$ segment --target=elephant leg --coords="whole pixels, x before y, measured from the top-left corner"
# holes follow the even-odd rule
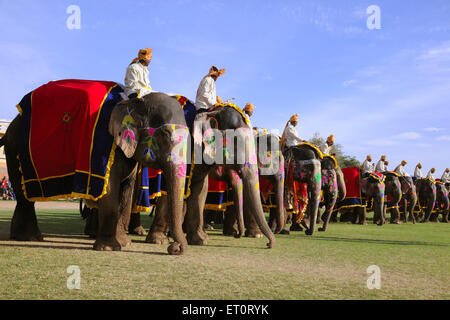
[[[390,212],[390,223],[393,224],[400,224],[399,217],[400,219],[400,213],[398,207],[394,207],[389,210]]]
[[[115,165],[111,170],[109,182],[108,181],[109,192],[102,198],[98,202],[99,225],[98,232],[93,248],[100,251],[116,251],[131,244],[131,241],[127,234],[128,226],[130,222],[130,217],[132,206],[133,192],[136,178],[137,164],[130,168],[120,167],[119,163],[126,163],[126,160],[120,157],[126,157],[121,153],[116,160]],[[125,169],[129,169],[129,175],[121,182],[121,175]]]
[[[208,189],[208,185],[207,172],[203,172],[203,177],[199,177],[197,174],[196,181],[191,182],[191,194],[187,201],[187,210],[185,218],[185,224],[187,236],[187,240],[188,244],[193,245],[203,245],[207,244],[208,237],[206,233],[203,229],[203,215],[204,207],[206,200]]]
[[[27,200],[24,195],[21,183],[22,176],[19,169],[19,165],[16,152],[11,146],[5,145],[5,152],[7,160],[8,173],[13,188],[16,192],[16,201],[17,201],[10,227],[10,239],[22,241],[43,241],[43,237],[39,229],[35,211],[34,203]]]
[[[86,219],[86,223],[84,231],[84,233],[90,237],[95,239],[98,231],[98,209],[94,208],[92,209],[85,209],[88,211]]]
[[[322,227],[318,229],[319,231],[324,232],[326,231],[329,223],[337,198],[337,192],[336,195],[331,195],[325,196],[325,202],[326,204],[325,211],[322,216],[323,223]]]
[[[34,206],[34,202],[30,202],[25,199],[20,199],[22,200],[17,200],[17,202],[11,223],[10,234],[10,240],[27,241],[43,241],[43,237],[38,227],[36,215]]]
[[[358,220],[359,218],[358,224],[363,225],[367,225],[366,218],[366,207],[359,207],[357,211],[357,213],[359,217]]]
[[[154,218],[148,234],[146,238],[145,242],[149,243],[158,244],[168,244],[169,242],[168,234],[169,230],[169,224],[168,199],[168,195],[162,195],[157,201]]]
[[[143,235],[147,235],[147,233],[143,227],[141,223],[141,216],[140,212],[132,212],[130,218],[130,222],[128,228],[130,234]]]
[[[234,205],[228,207],[226,212],[224,216],[223,229],[223,235],[230,236],[234,236],[240,233],[237,226],[237,222],[235,218],[234,210]]]
[[[330,217],[329,222],[335,223],[338,222],[337,215],[338,217],[338,210],[334,210],[331,214]]]
[[[243,190],[243,186],[242,181],[236,171],[228,170],[227,171],[229,179],[229,183],[231,186],[232,197],[233,201],[232,212],[233,219],[236,223],[233,223],[233,234],[232,234],[235,238],[239,238],[244,235],[245,229],[244,213]],[[234,229],[234,225],[236,225],[236,229]]]
[[[264,236],[263,235],[255,220],[252,215],[247,211],[249,210],[244,210],[244,224],[246,229],[245,232],[245,237],[257,238],[261,238]]]

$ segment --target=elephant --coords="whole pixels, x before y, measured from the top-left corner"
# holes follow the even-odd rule
[[[421,210],[420,215],[423,214],[423,218],[420,223],[429,222],[436,201],[437,191],[435,182],[426,178],[416,179],[415,184],[417,192],[419,206]]]
[[[386,211],[390,213],[390,224],[399,224],[400,213],[399,208],[399,203],[402,197],[402,191],[401,184],[399,178],[401,176],[394,172],[384,172],[385,180],[385,194],[387,198],[386,203]]]
[[[97,200],[87,200],[89,207],[98,208],[99,223],[98,232],[92,249],[105,251],[118,250],[132,243],[125,232],[129,221],[138,163],[148,167],[164,169],[170,183],[168,195],[170,202],[168,210],[170,217],[170,231],[174,241],[168,248],[168,254],[182,254],[186,251],[187,243],[185,236],[182,230],[182,216],[183,200],[180,196],[184,191],[186,159],[186,145],[188,133],[183,112],[177,100],[163,93],[155,93],[139,98],[118,102],[113,108],[108,122],[104,127],[113,138],[115,145],[114,161],[111,167],[107,184],[106,193]],[[1,141],[5,148],[9,176],[17,197],[17,202],[11,224],[10,239],[21,240],[37,240],[42,241],[43,237],[38,226],[33,202],[27,199],[21,185],[22,175],[18,160],[18,142],[22,133],[21,115],[19,115],[11,123]]]
[[[361,180],[361,191],[363,195],[368,199],[373,201],[374,218],[374,222],[379,226],[385,225],[386,217],[386,212],[384,206],[385,186],[384,182],[381,181],[372,175],[365,175]],[[356,219],[353,223],[366,224],[366,210],[365,206],[360,208],[356,208]]]
[[[269,225],[275,234],[280,233],[285,225],[284,192],[284,182],[285,176],[284,161],[284,157],[279,148],[279,137],[273,134],[259,134],[255,136],[257,151],[259,175],[261,185],[261,178],[270,183],[274,191],[275,205],[270,208],[269,221]],[[236,193],[236,188],[240,187],[229,177],[228,180],[232,182],[228,184],[233,189],[233,200],[234,204],[232,207],[235,212],[237,207],[243,211],[244,224],[245,228],[245,236],[258,238],[263,236],[256,222],[244,201],[243,207],[235,205],[239,202],[239,193]],[[231,214],[227,212],[224,219],[223,231],[224,235],[235,235],[239,233],[236,216],[239,213]]]
[[[195,150],[195,164],[191,173],[190,182],[190,195],[186,201],[186,210],[184,224],[188,243],[194,245],[206,245],[208,236],[204,230],[203,225],[204,221],[203,214],[208,188],[208,174],[222,166],[225,171],[229,170],[242,181],[242,202],[247,205],[262,232],[269,240],[268,247],[272,248],[275,244],[275,236],[267,224],[261,203],[259,190],[257,158],[252,130],[247,123],[243,114],[238,108],[231,105],[219,105],[206,112],[198,114],[194,123],[193,135],[193,143]],[[167,241],[167,234],[166,201],[164,195],[158,201],[154,220],[145,242],[156,243],[163,243]],[[202,154],[201,161],[196,160],[198,152]],[[221,161],[215,161],[223,155],[225,159]]]
[[[381,227],[385,222],[385,218],[386,214],[384,206],[385,186],[384,181],[378,176],[371,173],[361,173],[360,169],[354,167],[353,170],[359,170],[360,183],[359,184],[359,192],[363,201],[364,199],[373,201],[374,217],[374,222]],[[356,206],[351,205],[350,207],[339,208],[339,212],[341,213],[340,221],[350,221],[354,224],[366,225],[366,214],[367,210],[365,205],[360,204]],[[345,205],[343,200],[339,205]]]
[[[305,212],[306,219],[303,219],[301,223],[305,229],[305,235],[313,235],[315,231],[315,228],[320,199],[320,193],[322,181],[321,174],[321,162],[322,154],[318,149],[308,143],[302,143],[300,145],[288,148],[285,152],[287,168],[285,192],[287,201],[292,201],[294,207],[297,206],[297,200],[298,194],[296,194],[295,182],[306,183],[307,202]],[[291,231],[296,231],[291,227]]]
[[[446,188],[445,184],[439,181],[436,181],[436,199],[435,208],[436,212],[433,212],[430,218],[431,223],[432,222],[438,222],[438,217],[440,212],[442,215],[442,222],[448,223],[449,203],[449,194],[447,189]]]
[[[345,197],[346,192],[345,183],[343,177],[342,171],[338,165],[335,158],[330,156],[325,155],[321,162],[321,167],[322,181],[321,188],[323,196],[323,205],[325,206],[325,210],[321,218],[318,214],[318,224],[322,219],[323,225],[318,230],[322,232],[326,231],[332,214],[336,203],[343,200]]]
[[[399,179],[401,185],[402,193],[402,198],[401,202],[402,202],[401,208],[404,210],[403,215],[403,222],[406,223],[410,219],[415,225],[416,220],[414,216],[414,209],[417,202],[417,194],[415,185],[412,178],[409,176],[400,176]],[[409,211],[409,216],[407,220],[407,215],[407,214]]]

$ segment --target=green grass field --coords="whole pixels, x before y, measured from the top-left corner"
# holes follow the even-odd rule
[[[93,241],[83,235],[83,223],[78,212],[69,210],[39,210],[38,217],[40,227],[45,237],[45,242],[14,242],[7,240],[12,211],[0,211],[0,299],[251,299],[450,299],[449,279],[450,225],[440,223],[375,226],[371,224],[363,226],[340,223],[331,224],[327,232],[308,237],[302,232],[295,232],[290,235],[278,235],[275,249],[265,249],[266,239],[237,239],[221,236],[221,230],[208,231],[210,237],[208,245],[200,247],[190,246],[185,256],[170,256],[166,254],[166,245],[144,244],[145,237],[132,236],[132,245],[119,252],[96,252],[92,250]],[[366,283],[369,276],[366,271],[369,265],[378,265],[381,270],[381,290],[368,290]],[[68,290],[66,284],[69,275],[66,268],[70,265],[79,265],[81,272],[81,290]],[[150,218],[143,216],[144,227],[148,230]]]

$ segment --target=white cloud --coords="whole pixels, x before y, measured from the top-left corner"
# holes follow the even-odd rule
[[[436,140],[441,141],[450,141],[450,136],[440,136],[436,138]]]
[[[263,80],[266,80],[271,81],[272,79],[273,78],[269,75],[267,75],[263,77]]]
[[[404,140],[415,140],[420,138],[422,136],[419,133],[415,132],[405,132],[398,135],[394,136],[395,139]]]
[[[428,127],[430,128],[424,128],[421,130],[428,132],[439,132],[445,130],[442,128]]]
[[[349,80],[347,80],[342,83],[343,86],[346,87],[350,86],[351,85],[356,83],[357,81],[353,79]]]

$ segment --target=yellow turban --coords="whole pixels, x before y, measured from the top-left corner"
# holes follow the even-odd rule
[[[327,142],[331,142],[334,143],[335,139],[334,140],[334,135],[330,135],[327,139]]]
[[[299,116],[298,114],[294,114],[289,120],[291,122],[295,121],[298,122],[299,120]]]
[[[245,106],[243,110],[244,112],[246,111],[253,112],[255,108],[255,106],[250,102],[248,102]]]
[[[218,76],[218,77],[223,75],[224,73],[225,75],[226,69],[221,69],[219,70],[216,66],[212,66],[209,71],[208,75],[206,76],[214,75]]]
[[[153,50],[149,48],[144,48],[146,49],[140,49],[138,53],[138,57],[134,59],[131,63],[132,64],[140,60],[150,61],[152,57],[152,52]]]

